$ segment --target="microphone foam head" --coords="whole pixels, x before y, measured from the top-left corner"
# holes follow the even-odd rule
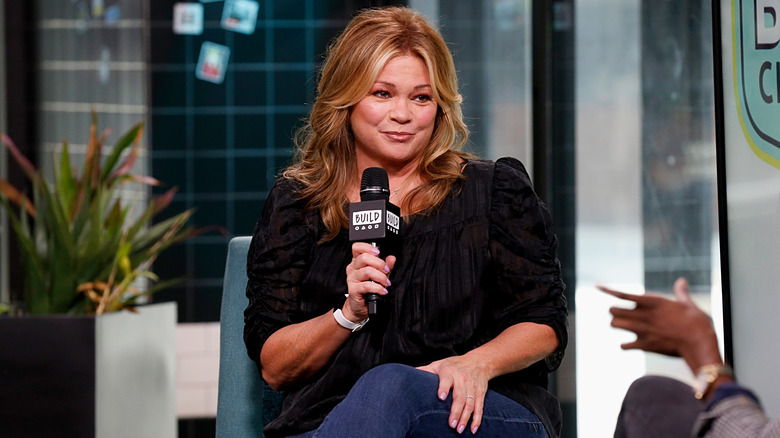
[[[383,168],[377,167],[370,167],[365,169],[362,175],[360,195],[361,201],[389,199],[389,184],[387,172]]]

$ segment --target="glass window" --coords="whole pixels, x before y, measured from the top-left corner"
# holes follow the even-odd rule
[[[460,92],[464,98],[463,105],[464,117],[470,130],[470,150],[486,158],[495,159],[504,156],[512,156],[521,160],[531,170],[532,151],[531,142],[532,101],[531,36],[531,0],[487,0],[472,2],[454,2],[422,0],[412,1],[408,5],[426,16],[438,26],[452,52],[458,74]]]
[[[84,162],[87,147],[92,111],[97,113],[99,135],[106,129],[110,130],[102,152],[106,156],[111,153],[111,148],[127,130],[146,117],[146,66],[145,61],[144,2],[123,2],[105,7],[101,1],[90,5],[86,2],[53,2],[49,0],[36,0],[34,7],[34,27],[36,42],[35,65],[37,102],[35,116],[38,163],[47,175],[53,175],[53,154],[61,151],[63,141],[67,141],[73,165],[79,168]],[[147,195],[147,188],[136,185],[130,185],[122,189],[125,199],[143,201]],[[143,152],[132,168],[135,174],[147,174],[147,157]]]
[[[624,393],[632,380],[646,373],[669,375],[688,381],[692,377],[682,360],[620,350],[620,343],[632,341],[634,335],[610,328],[608,307],[621,304],[596,290],[594,284],[606,284],[638,293],[648,290],[670,293],[674,280],[682,275],[689,280],[694,297],[703,308],[719,313],[709,304],[720,299],[719,257],[715,192],[715,157],[712,90],[711,15],[709,1],[693,0],[660,3],[649,0],[577,1],[576,33],[577,73],[576,90],[577,196],[577,282],[576,299],[578,436],[604,436],[604,424],[614,425]]]

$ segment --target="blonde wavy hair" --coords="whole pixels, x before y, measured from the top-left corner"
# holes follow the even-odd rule
[[[432,27],[424,17],[411,9],[403,7],[364,10],[353,18],[337,39],[329,46],[319,79],[317,96],[307,123],[294,135],[297,151],[292,164],[283,173],[284,177],[302,182],[301,196],[306,199],[308,208],[319,210],[326,229],[323,241],[332,239],[349,224],[346,210],[348,190],[359,182],[353,137],[350,125],[350,111],[357,102],[369,93],[378,75],[389,60],[399,55],[412,54],[419,57],[427,67],[434,99],[438,108],[431,141],[423,150],[418,171],[424,183],[411,191],[400,207],[407,213],[427,214],[439,207],[450,191],[454,183],[462,179],[461,169],[464,160],[473,156],[461,151],[468,138],[468,130],[462,119],[462,96],[458,93],[456,72],[451,54],[439,32]]]

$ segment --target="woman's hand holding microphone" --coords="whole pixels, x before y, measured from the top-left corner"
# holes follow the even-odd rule
[[[346,302],[342,309],[343,315],[352,322],[362,321],[369,317],[365,298],[365,294],[370,293],[384,295],[388,293],[387,288],[391,284],[389,277],[397,257],[390,255],[384,260],[379,257],[379,249],[366,242],[355,242],[352,246],[352,261],[346,267],[348,294]]]

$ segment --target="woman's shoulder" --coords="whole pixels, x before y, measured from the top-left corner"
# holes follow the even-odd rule
[[[518,159],[506,157],[493,160],[478,158],[471,158],[465,161],[462,172],[464,179],[453,188],[451,201],[462,216],[476,213],[494,216],[496,211],[505,212],[512,209],[514,204],[522,204],[526,198],[535,196],[530,179],[522,163]]]
[[[492,186],[494,190],[510,190],[516,188],[530,187],[532,184],[530,178],[526,169],[522,162],[513,157],[502,157],[495,161],[486,159],[470,159],[466,161],[464,168],[464,173],[467,177],[471,174],[479,179],[489,178],[492,182]]]
[[[513,230],[509,233],[505,233],[504,240],[512,245],[516,245],[523,241],[531,242],[535,239],[542,239],[545,243],[542,247],[551,248],[555,238],[551,231],[552,218],[545,204],[539,197],[535,191],[530,177],[523,164],[515,158],[507,157],[496,161],[491,188],[491,219],[493,224],[505,230]]]
[[[260,240],[265,241],[264,245],[270,247],[280,244],[284,245],[293,242],[299,242],[307,237],[317,234],[316,226],[318,222],[306,205],[306,201],[300,196],[301,184],[295,180],[280,176],[276,180],[267,197],[260,218],[255,226],[254,233]]]
[[[307,201],[301,196],[302,185],[299,181],[282,176],[278,176],[265,201],[263,209],[262,222],[273,224],[286,228],[294,224],[307,225],[311,225],[313,221],[309,218],[310,212],[307,206]]]
[[[483,197],[489,211],[492,221],[502,224],[510,223],[520,217],[527,217],[528,210],[535,210],[542,204],[534,190],[532,182],[522,162],[512,157],[503,157],[494,161],[482,159],[468,161],[463,173],[466,177],[468,190],[478,196]]]
[[[277,208],[287,206],[292,206],[296,205],[302,207],[305,203],[302,197],[301,191],[303,187],[302,183],[294,179],[279,175],[275,180],[266,200],[266,205],[271,205]]]
[[[494,175],[494,188],[515,189],[524,190],[533,186],[529,175],[525,167],[521,161],[513,157],[504,157],[496,160]]]

